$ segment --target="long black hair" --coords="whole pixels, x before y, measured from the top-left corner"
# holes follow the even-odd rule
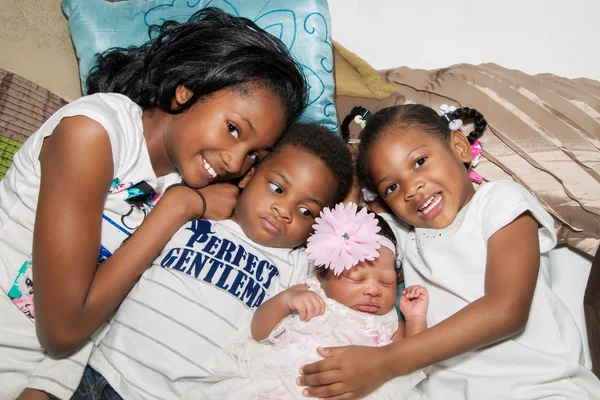
[[[471,144],[480,138],[488,124],[482,114],[476,110],[466,107],[461,108],[441,116],[430,107],[420,104],[408,104],[406,105],[398,105],[384,108],[369,117],[365,126],[360,135],[360,142],[357,163],[357,175],[361,185],[375,191],[366,166],[366,159],[368,151],[381,135],[393,128],[399,132],[415,127],[444,141],[449,141],[451,130],[448,122],[457,119],[474,121],[474,130],[467,135],[467,139]]]
[[[97,66],[93,68],[87,79],[88,94],[100,92],[112,92],[124,94],[145,110],[155,108],[174,114],[184,112],[199,100],[221,89],[236,88],[245,92],[249,85],[264,85],[280,98],[285,107],[288,125],[297,119],[307,104],[307,89],[302,71],[282,42],[246,18],[236,17],[214,8],[207,8],[194,13],[186,23],[167,21],[159,26],[150,26],[149,33],[151,40],[138,47],[114,48],[97,55]],[[178,85],[183,85],[194,93],[192,97],[180,107],[172,108],[172,102]]]

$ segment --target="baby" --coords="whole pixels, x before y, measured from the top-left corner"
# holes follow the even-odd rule
[[[261,305],[253,316],[251,327],[252,339],[248,338],[229,348],[230,358],[219,361],[222,375],[228,378],[207,389],[204,393],[211,399],[303,399],[303,389],[296,384],[299,368],[308,363],[318,360],[317,347],[353,345],[381,346],[425,330],[428,299],[427,291],[422,286],[411,286],[401,292],[400,307],[407,324],[400,322],[395,310],[398,279],[402,270],[396,263],[396,247],[393,232],[385,220],[365,208],[359,209],[354,203],[346,205],[339,204],[333,209],[324,209],[316,220],[315,234],[308,239],[307,252],[309,257],[318,267],[316,274],[289,288]],[[420,371],[410,375],[394,379],[371,395],[371,399],[421,399],[421,394],[414,387],[426,376]]]
[[[294,124],[284,136],[270,155],[263,160],[251,176],[247,176],[238,184],[243,190],[231,219],[223,221],[193,220],[182,227],[170,241],[126,298],[116,313],[109,331],[94,350],[78,393],[85,394],[101,386],[102,392],[92,394],[98,398],[108,394],[128,399],[172,399],[193,398],[213,376],[215,354],[228,345],[239,329],[246,325],[257,307],[278,293],[306,279],[311,270],[304,250],[298,247],[306,242],[316,218],[324,207],[333,205],[347,194],[353,175],[348,167],[351,157],[342,140],[321,126],[313,124]]]

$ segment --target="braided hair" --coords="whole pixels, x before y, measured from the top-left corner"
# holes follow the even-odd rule
[[[468,107],[460,108],[441,116],[430,107],[420,104],[408,104],[388,107],[380,110],[369,118],[365,127],[361,133],[361,141],[359,147],[359,153],[357,161],[357,173],[359,182],[362,186],[374,191],[375,189],[370,179],[366,163],[366,157],[371,147],[383,134],[388,132],[392,129],[400,134],[405,130],[415,128],[437,137],[443,141],[449,141],[451,131],[448,122],[457,119],[474,121],[474,130],[467,135],[468,142],[472,144],[481,137],[487,125],[483,115],[476,110]]]
[[[145,110],[157,108],[172,114],[182,113],[199,101],[222,89],[230,88],[244,93],[257,87],[269,88],[281,101],[284,107],[288,126],[295,121],[307,105],[307,90],[302,70],[283,43],[248,19],[232,16],[217,8],[205,8],[193,14],[187,22],[166,21],[160,26],[154,25],[149,28],[150,40],[144,44],[127,48],[112,48],[97,56],[97,66],[92,69],[87,79],[88,94],[112,92],[124,94]],[[172,103],[176,90],[181,84],[192,92],[192,96],[185,104],[173,109]]]
[[[457,119],[464,120],[472,120],[474,123],[474,129],[467,136],[469,143],[472,144],[482,136],[485,129],[487,125],[487,123],[482,114],[476,110],[468,107],[463,107],[456,110],[447,114],[446,115],[450,121]]]
[[[340,127],[341,135],[345,142],[348,142],[350,138],[350,128],[349,126],[351,122],[355,120],[355,117],[359,116],[362,120],[366,121],[370,116],[370,111],[365,108],[361,106],[354,106],[350,112],[344,119]]]

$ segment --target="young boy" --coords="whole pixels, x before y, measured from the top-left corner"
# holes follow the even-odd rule
[[[317,124],[294,124],[267,158],[238,184],[243,190],[231,219],[223,221],[194,220],[188,223],[178,231],[120,306],[106,335],[95,349],[75,398],[79,398],[176,399],[193,397],[205,383],[211,381],[215,355],[228,344],[239,329],[247,327],[256,308],[269,298],[301,281],[311,272],[303,249],[298,248],[305,243],[322,208],[333,205],[345,196],[352,182],[351,155],[340,138]]]

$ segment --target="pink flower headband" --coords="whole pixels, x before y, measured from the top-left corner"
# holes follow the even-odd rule
[[[379,234],[380,228],[374,214],[368,213],[365,207],[357,213],[357,205],[353,203],[345,205],[341,203],[336,205],[334,209],[324,208],[313,226],[315,233],[308,239],[307,248],[308,257],[316,265],[331,269],[335,275],[340,275],[344,270],[349,269],[361,262],[367,260],[371,261],[379,256],[378,249],[383,246],[389,249],[395,254],[396,250],[391,240]]]

